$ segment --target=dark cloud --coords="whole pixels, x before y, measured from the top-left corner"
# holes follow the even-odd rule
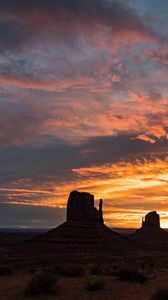
[[[17,23],[13,21],[9,21],[1,19],[0,22],[0,49],[1,51],[11,49],[16,48],[21,45],[24,41],[24,33],[21,32],[21,28],[20,27]]]
[[[65,220],[65,210],[60,208],[43,207],[24,205],[16,205],[0,204],[0,226],[3,227],[15,228],[16,227],[22,227],[24,223],[25,228],[26,227],[33,228],[41,228],[54,227],[58,225]]]
[[[152,30],[146,27],[141,19],[134,10],[127,5],[119,1],[111,1],[95,0],[91,1],[87,0],[40,0],[42,1],[34,0],[25,1],[27,0],[1,0],[0,7],[1,16],[10,22],[15,22],[21,26],[24,26],[25,37],[22,38],[25,40],[31,36],[32,40],[35,34],[43,33],[48,31],[50,38],[53,31],[55,36],[56,37],[62,39],[66,38],[74,33],[82,34],[86,35],[93,40],[96,33],[99,33],[100,26],[107,28],[113,33],[121,35],[124,40],[132,38],[136,40],[151,39],[155,39],[156,37]],[[16,37],[11,40],[11,45],[13,46],[18,37]],[[18,33],[22,32],[19,28]],[[92,31],[95,34],[92,36]]]
[[[106,161],[110,161],[115,162],[124,160],[131,160],[136,159],[142,157],[148,157],[155,155],[161,155],[165,153],[168,146],[168,140],[157,141],[155,144],[151,144],[144,141],[135,139],[132,135],[119,135],[115,137],[97,137],[90,139],[88,143],[82,146],[84,148],[89,149],[93,160],[95,157],[95,163],[103,163]]]
[[[4,146],[11,145],[15,144],[16,145],[21,143],[21,141],[25,142],[31,139],[39,134],[39,130],[43,128],[47,116],[45,108],[45,114],[42,113],[42,104],[40,112],[39,112],[38,108],[35,103],[20,104],[14,103],[8,103],[8,105],[3,106],[3,104],[1,105],[0,120],[0,129],[1,127],[0,135],[0,139],[1,147]]]
[[[19,186],[30,188],[33,184],[36,188],[44,185],[48,183],[51,189],[53,182],[58,185],[62,182],[68,182],[75,179],[75,174],[71,173],[73,168],[79,168],[85,166],[106,164],[107,162],[114,163],[122,161],[134,162],[138,159],[146,159],[151,160],[157,157],[164,158],[167,152],[168,143],[166,140],[151,144],[144,141],[133,139],[129,136],[122,135],[115,137],[99,137],[90,139],[87,143],[80,145],[69,145],[59,140],[54,140],[46,145],[36,146],[25,146],[6,149],[0,149],[0,163],[1,167],[0,176],[1,187],[13,185],[13,182],[18,182]],[[26,181],[26,179],[30,179],[30,181]]]

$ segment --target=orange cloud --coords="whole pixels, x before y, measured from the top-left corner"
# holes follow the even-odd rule
[[[96,200],[103,198],[104,200],[104,215],[105,221],[109,226],[122,227],[138,227],[141,221],[141,217],[145,215],[150,210],[157,210],[161,215],[161,223],[163,227],[168,226],[167,198],[168,192],[168,159],[153,159],[137,160],[133,162],[124,162],[100,165],[75,169],[72,171],[77,175],[75,179],[58,185],[53,181],[50,186],[43,184],[41,189],[36,188],[35,186],[30,189],[8,188],[1,188],[0,192],[6,195],[9,204],[16,204],[42,206],[47,206],[65,208],[66,206],[68,195],[74,189],[81,191],[89,191],[95,195]]]
[[[91,166],[93,167],[74,169],[73,171],[78,174],[81,178],[85,177],[87,183],[87,177],[96,182],[93,187],[91,187],[92,192],[96,193],[96,197],[100,197],[106,200],[105,203],[111,203],[107,213],[107,222],[110,224],[114,224],[113,215],[119,226],[125,225],[131,227],[131,224],[138,226],[139,211],[141,216],[145,214],[149,210],[157,209],[163,216],[167,216],[162,223],[162,226],[168,226],[167,200],[168,184],[168,175],[167,171],[168,167],[168,160],[157,159],[152,161],[146,160],[142,161],[128,162],[130,163],[123,162],[115,164],[107,164],[100,166]],[[135,214],[130,214],[132,209]],[[120,207],[120,214],[117,212]],[[106,217],[106,211],[105,213],[105,219]]]
[[[51,92],[59,92],[70,89],[79,89],[83,87],[87,88],[87,86],[94,83],[95,82],[91,78],[83,77],[74,78],[66,80],[58,80],[44,81],[28,80],[18,79],[14,77],[10,77],[0,76],[0,83],[2,87],[4,85],[9,86],[13,86],[18,88],[31,89],[41,90]]]
[[[156,143],[156,140],[149,137],[143,134],[141,135],[139,135],[135,138],[137,139],[148,142],[152,144]]]
[[[92,137],[105,136],[115,136],[123,133],[128,134],[134,138],[140,139],[150,143],[153,143],[159,139],[168,139],[167,131],[168,117],[167,99],[159,97],[153,101],[147,96],[136,94],[130,94],[130,97],[120,101],[111,95],[107,90],[103,97],[106,95],[106,103],[97,100],[93,93],[86,96],[80,93],[80,98],[76,102],[76,97],[70,101],[66,94],[63,101],[56,101],[50,95],[50,101],[46,102],[32,103],[28,104],[20,103],[18,111],[9,110],[6,114],[2,115],[0,122],[2,130],[0,136],[1,145],[6,144],[10,145],[24,143],[30,139],[48,134],[57,137],[70,143],[81,143]],[[14,80],[11,84],[20,84],[32,88],[40,88],[41,85],[34,83],[30,83],[27,85],[22,81],[18,83]],[[73,80],[68,83],[60,84],[59,89],[70,87],[80,86]],[[48,86],[43,86],[44,89],[54,88],[50,82]],[[86,82],[83,78],[80,84],[86,87]],[[94,111],[94,115],[89,112]],[[26,121],[31,118],[31,122]]]
[[[106,102],[99,101],[92,91],[93,86],[96,90],[97,82],[96,85],[93,79],[90,83],[88,78],[80,78],[76,83],[74,78],[67,82],[60,81],[58,85],[58,90],[69,88],[74,89],[75,96],[64,94],[64,101],[60,101],[50,94],[47,101],[27,103],[19,101],[17,105],[17,110],[9,110],[1,116],[0,122],[1,128],[0,139],[1,145],[16,145],[24,143],[34,138],[40,138],[45,135],[50,135],[70,143],[77,144],[82,143],[93,137],[104,136],[116,136],[120,134],[127,134],[131,137],[146,141],[146,142],[153,143],[159,139],[168,139],[167,129],[168,119],[168,100],[160,95],[156,94],[152,94],[151,96],[132,93],[125,99],[119,99],[112,95],[108,89],[104,92],[98,92],[101,97],[105,98]],[[29,82],[28,85],[23,81],[10,80],[9,78],[3,82],[7,84],[19,85],[26,87],[40,89],[43,83],[33,83]],[[51,82],[42,87],[44,89],[55,89],[54,84]],[[82,86],[86,88],[85,93],[78,93],[78,88],[81,88]],[[103,81],[102,88],[105,89]],[[94,114],[89,113],[94,110]],[[31,122],[27,122],[30,118]]]

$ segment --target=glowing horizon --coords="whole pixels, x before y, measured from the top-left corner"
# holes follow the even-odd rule
[[[48,190],[42,189],[0,188],[0,192],[5,192],[8,199],[8,204],[14,204],[38,206],[45,206],[65,209],[69,193],[74,189],[89,192],[95,195],[95,201],[103,197],[104,203],[104,218],[107,225],[114,227],[138,227],[143,216],[148,212],[152,210],[157,210],[160,214],[162,227],[168,227],[167,197],[168,181],[167,166],[168,168],[168,160],[157,159],[150,162],[137,160],[133,163],[127,162],[128,163],[107,164],[100,166],[92,166],[88,168],[73,169],[73,172],[78,174],[78,179],[65,184],[63,184],[56,188],[54,184],[51,185]],[[36,194],[41,198],[36,201],[32,200]],[[27,196],[31,198],[28,201],[24,200]],[[17,201],[18,196],[22,200]]]

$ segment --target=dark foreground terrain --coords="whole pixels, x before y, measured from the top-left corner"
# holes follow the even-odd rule
[[[168,289],[168,259],[167,250],[150,250],[140,247],[131,251],[120,249],[116,251],[104,248],[98,249],[97,247],[87,250],[83,247],[75,248],[67,246],[64,250],[61,245],[57,250],[51,242],[48,246],[37,242],[33,243],[35,232],[31,233],[24,234],[0,233],[0,300],[39,299],[43,299],[47,300],[54,299],[66,300],[77,299],[81,299],[85,300],[89,299],[130,300],[166,300],[167,298],[152,297],[157,289]]]

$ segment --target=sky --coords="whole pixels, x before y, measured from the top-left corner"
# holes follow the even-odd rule
[[[168,2],[164,0],[46,0],[0,0],[0,227],[41,228],[57,226],[65,220],[66,206],[69,193],[73,190],[86,191],[95,195],[95,204],[101,197],[104,201],[104,218],[107,225],[113,227],[125,227],[134,228],[140,226],[142,217],[149,211],[157,210],[161,217],[161,227],[168,227],[168,73]]]

